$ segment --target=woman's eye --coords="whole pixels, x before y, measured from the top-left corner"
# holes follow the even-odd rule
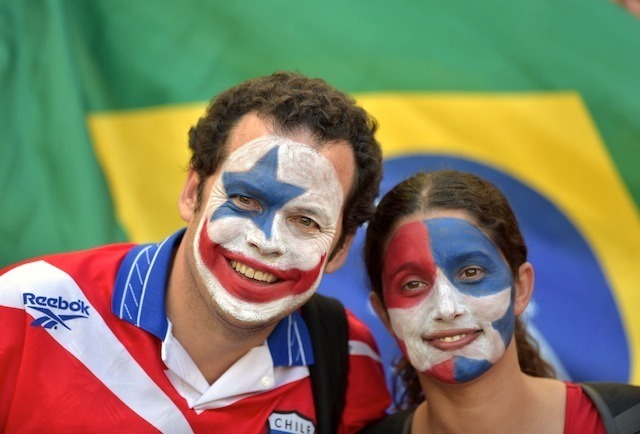
[[[422,281],[417,280],[414,280],[407,282],[403,285],[403,289],[411,291],[419,289],[427,286],[427,283]]]
[[[484,269],[480,267],[476,266],[471,266],[463,269],[459,274],[457,279],[466,280],[476,280],[480,278],[484,275]]]
[[[262,209],[258,201],[250,197],[240,195],[232,196],[232,198],[235,205],[242,209],[252,211],[259,211]]]

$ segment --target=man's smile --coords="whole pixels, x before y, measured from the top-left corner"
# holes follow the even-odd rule
[[[233,269],[240,274],[250,279],[267,283],[273,283],[279,279],[274,275],[265,271],[260,271],[256,270],[245,264],[231,259],[230,264]]]
[[[320,275],[324,261],[325,255],[322,256],[317,265],[310,270],[301,270],[296,268],[286,269],[278,269],[239,253],[228,250],[213,242],[207,234],[207,222],[201,228],[198,246],[200,255],[206,267],[220,284],[222,288],[232,296],[240,300],[251,303],[266,303],[301,294],[309,290]]]

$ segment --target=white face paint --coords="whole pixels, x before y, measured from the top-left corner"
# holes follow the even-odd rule
[[[503,339],[493,323],[505,316],[510,305],[511,297],[510,288],[489,296],[476,297],[462,293],[438,270],[435,284],[430,295],[426,297],[418,304],[409,308],[388,309],[393,330],[406,347],[406,353],[412,365],[420,372],[425,372],[458,356],[475,360],[485,360],[493,364],[501,358],[506,348]],[[483,332],[468,344],[462,345],[479,330]],[[464,312],[464,318],[454,321],[455,312]],[[442,342],[433,342],[433,338],[439,338]],[[447,318],[448,321],[438,321],[439,318]]]
[[[445,382],[453,383],[473,380],[485,372],[502,357],[512,337],[514,325],[512,279],[509,268],[497,249],[485,234],[466,220],[458,218],[437,218],[424,221],[416,220],[405,224],[396,231],[387,248],[383,273],[385,301],[388,307],[391,324],[405,355],[417,370]]]
[[[331,162],[309,146],[276,136],[262,136],[242,146],[230,155],[221,168],[221,174],[212,187],[194,242],[194,252],[197,268],[215,303],[226,313],[241,321],[256,324],[265,324],[296,309],[307,301],[319,284],[336,233],[343,202],[342,186]]]

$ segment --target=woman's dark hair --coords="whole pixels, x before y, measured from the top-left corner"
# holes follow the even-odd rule
[[[372,290],[384,301],[381,272],[386,244],[398,221],[403,217],[438,210],[462,210],[475,220],[479,227],[484,230],[506,258],[514,280],[518,279],[520,266],[527,261],[527,248],[514,213],[506,198],[494,185],[475,175],[452,170],[442,170],[428,173],[419,173],[397,185],[382,198],[367,229],[364,252],[365,264]],[[527,374],[539,377],[555,377],[554,368],[540,356],[538,345],[528,333],[525,326],[520,318],[516,318],[514,333],[521,370]],[[424,400],[416,372],[406,359],[401,358],[396,366],[394,390],[397,408],[408,408],[416,406]]]

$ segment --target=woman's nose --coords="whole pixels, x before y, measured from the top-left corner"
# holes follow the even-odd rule
[[[460,299],[460,293],[450,281],[445,276],[441,275],[436,280],[434,289],[436,294],[436,320],[447,322],[453,321],[464,314],[466,310]]]

